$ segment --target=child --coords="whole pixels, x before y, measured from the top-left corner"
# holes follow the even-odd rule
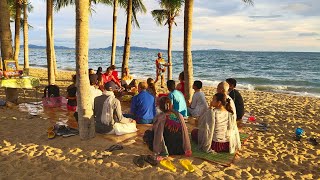
[[[184,71],[179,74],[179,79],[180,83],[177,85],[176,89],[182,92],[183,95],[185,95],[184,84],[185,84],[184,81]]]
[[[205,94],[201,91],[202,86],[202,82],[200,81],[194,81],[193,88],[195,92],[192,98],[192,101],[190,107],[188,108],[188,112],[189,112],[191,116],[195,117],[199,117],[201,115],[208,109],[208,105],[205,98]]]
[[[148,86],[147,91],[155,97],[157,96],[155,85],[154,80],[152,78],[148,78],[147,81]]]
[[[231,99],[227,99],[226,95],[222,93],[218,93],[213,96],[212,101],[210,105],[216,109],[209,109],[200,117],[198,129],[195,129],[191,131],[192,140],[198,143],[198,148],[206,152],[227,152],[234,153],[236,148],[239,149],[241,148],[240,138],[235,118],[234,118],[232,109],[230,103]]]
[[[77,90],[76,85],[76,75],[73,75],[72,78],[72,82],[73,82],[72,84],[68,86],[67,91],[67,98],[68,100],[67,105],[67,109],[70,111],[76,111],[77,104],[76,95]]]

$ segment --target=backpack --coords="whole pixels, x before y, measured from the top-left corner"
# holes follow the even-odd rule
[[[46,86],[44,90],[44,97],[59,97],[60,95],[60,91],[58,86],[56,85],[48,85],[50,86]]]

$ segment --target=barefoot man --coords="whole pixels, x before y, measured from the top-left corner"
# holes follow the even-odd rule
[[[164,74],[166,70],[166,67],[171,65],[171,64],[164,62],[166,61],[162,58],[162,54],[160,51],[158,54],[158,57],[155,62],[156,64],[156,77],[155,82],[156,84],[159,79],[159,75],[161,79],[161,88],[164,88],[164,82],[165,82],[164,78]]]

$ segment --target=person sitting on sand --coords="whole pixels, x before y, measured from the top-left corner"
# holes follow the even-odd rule
[[[99,74],[97,74],[97,85],[98,89],[102,91],[103,93],[104,89],[103,74],[101,73]]]
[[[157,97],[157,94],[154,81],[152,78],[148,78],[147,81],[148,86],[147,91],[155,97]]]
[[[94,70],[91,68],[87,71],[89,71],[89,75],[94,74],[95,74]]]
[[[116,66],[115,65],[111,65],[110,68],[112,72],[112,74],[116,81],[118,81],[119,84],[120,82],[120,81],[118,77],[118,71],[116,70]]]
[[[234,89],[236,88],[237,81],[233,78],[229,78],[225,80],[229,85],[229,90],[228,88],[229,94],[229,95],[232,99],[234,101],[237,114],[237,121],[242,120],[242,118],[244,115],[244,104],[243,99],[241,95],[238,90]]]
[[[99,76],[101,74],[102,76],[102,67],[98,67],[96,74]]]
[[[128,67],[125,67],[124,70],[124,75],[121,80],[121,83],[123,87],[124,87],[126,91],[130,91],[130,93],[133,88],[136,89],[137,89],[137,80],[132,78],[134,77],[131,74],[130,76],[130,71]]]
[[[170,64],[165,62],[165,61],[162,57],[162,53],[159,52],[158,55],[158,57],[155,62],[156,66],[156,78],[155,82],[156,84],[159,79],[159,75],[161,79],[161,88],[164,88],[165,77],[164,76],[166,69],[165,67],[172,65]]]
[[[77,99],[76,94],[77,90],[76,83],[76,75],[73,75],[72,78],[72,84],[67,87],[67,109],[70,111],[76,111],[77,103]]]
[[[235,153],[235,150],[241,148],[240,136],[237,129],[237,125],[236,120],[233,115],[233,111],[230,103],[231,99],[226,97],[226,95],[222,93],[218,93],[213,96],[212,101],[210,105],[211,107],[199,118],[199,122],[198,129],[192,130],[191,134],[192,140],[198,143],[198,147],[203,151],[208,153],[213,152],[226,152]]]
[[[170,92],[168,95],[168,96],[171,101],[173,105],[173,109],[177,111],[183,115],[183,117],[187,117],[188,115],[187,107],[185,99],[182,93],[179,91],[175,89],[175,81],[173,80],[168,80],[167,83],[167,87]]]
[[[147,130],[144,135],[143,139],[146,143],[150,150],[154,152],[156,156],[182,155],[191,156],[192,154],[191,148],[190,141],[187,128],[182,115],[178,112],[174,110],[171,101],[168,97],[161,97],[159,100],[159,107],[162,112],[155,117],[153,126],[151,130]]]
[[[231,99],[230,102],[230,103],[233,113],[235,119],[237,118],[236,107],[235,109],[235,104],[231,97],[228,94],[229,84],[225,81],[221,82],[220,82],[217,87],[217,93],[221,93],[225,94],[228,99]]]
[[[104,73],[102,77],[103,79],[103,83],[105,84],[109,82],[111,82],[112,88],[114,90],[116,90],[122,87],[119,81],[116,79],[115,78],[112,74],[112,71],[110,67],[108,69],[107,67],[106,73]]]
[[[184,86],[185,86],[184,77],[184,71],[180,73],[179,76],[179,81],[181,81],[177,84],[176,89],[180,91],[180,93],[181,91],[183,95],[185,95],[185,91]]]
[[[136,120],[138,124],[151,124],[156,114],[155,98],[151,94],[146,91],[147,87],[148,87],[146,82],[140,82],[138,86],[138,92],[140,93],[132,98],[131,107],[131,115],[127,115],[126,117],[130,117]]]
[[[189,108],[188,107],[188,111],[192,117],[198,117],[204,113],[208,108],[208,105],[205,98],[205,94],[201,91],[202,86],[202,82],[200,81],[194,81],[193,86],[193,88],[195,92],[192,98],[191,104]]]
[[[105,90],[102,95],[95,98],[94,101],[94,109],[95,125],[95,129],[97,133],[106,134],[115,134],[114,126],[119,126],[123,129],[120,131],[127,132],[131,132],[132,129],[136,129],[136,125],[134,120],[129,118],[125,118],[122,113],[120,101],[116,98],[115,97],[113,91],[112,86],[110,83],[106,83],[104,89],[105,87]]]

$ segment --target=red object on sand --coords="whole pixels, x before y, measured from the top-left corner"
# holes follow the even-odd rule
[[[256,120],[257,119],[253,116],[251,116],[247,119],[252,122]]]

